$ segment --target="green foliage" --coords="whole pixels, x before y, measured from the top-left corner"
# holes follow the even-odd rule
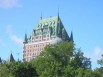
[[[95,72],[100,75],[102,75],[101,77],[103,77],[103,54],[102,55],[101,54],[102,58],[96,62],[100,65],[101,65],[101,67],[96,69]]]
[[[32,65],[31,63],[27,62],[9,62],[11,63],[6,62],[5,63],[0,65],[0,77],[33,77],[37,76],[36,70],[35,69]]]
[[[101,55],[102,57],[102,59],[98,60],[97,63],[103,67],[103,55]]]
[[[90,58],[85,57],[81,51],[82,50],[78,49],[75,48],[73,43],[71,42],[62,42],[58,45],[49,45],[45,48],[43,52],[42,51],[39,57],[38,55],[38,57],[34,59],[29,62],[5,62],[1,64],[0,65],[0,77],[103,77],[103,67],[98,68],[93,71],[92,69],[91,71],[91,63]],[[103,62],[99,63],[100,64]],[[99,61],[101,61],[100,59]]]
[[[103,73],[103,67],[101,67],[97,69],[100,73]]]
[[[9,69],[6,63],[4,64],[0,64],[0,77],[9,77],[10,73]]]
[[[67,64],[68,66],[68,63],[70,59],[70,58],[73,54],[72,50],[73,52],[73,44],[71,44],[73,43],[63,42],[59,45],[54,46],[56,45],[50,45],[45,48],[45,49],[37,59],[35,59],[35,65],[37,69],[38,74],[42,76],[52,76],[50,77],[55,76],[62,76],[63,72],[63,67],[64,69]]]
[[[75,70],[72,66],[68,65],[64,68],[64,72],[63,77],[74,77],[75,75]]]
[[[20,63],[13,67],[14,72],[13,70],[12,73],[14,77],[26,77],[24,76],[28,77],[32,77],[37,76],[36,70],[34,69],[31,63],[25,62],[21,62],[23,63]]]
[[[82,53],[80,49],[78,49],[76,53],[75,51],[74,54],[71,60],[71,65],[76,68],[82,67],[83,68],[91,68],[91,63],[90,58],[84,57],[83,52]]]
[[[43,52],[41,52],[40,56],[38,58],[34,59],[34,62],[33,62],[39,75],[41,76],[39,77],[63,77],[61,76],[66,77],[75,77],[78,73],[78,77],[79,77],[81,73],[76,72],[79,70],[81,70],[82,73],[84,69],[85,72],[85,69],[91,69],[91,62],[89,58],[84,57],[82,52],[80,51],[82,50],[76,50],[73,43],[71,42],[62,42],[58,45],[51,45],[47,46]],[[82,70],[78,68],[83,68],[83,70]]]

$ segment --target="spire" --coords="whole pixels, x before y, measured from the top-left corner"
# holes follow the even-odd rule
[[[26,32],[25,34],[24,43],[27,43],[28,41]]]
[[[8,62],[14,62],[15,61],[13,56],[12,53],[11,53],[9,57]]]
[[[59,20],[59,7],[58,9],[58,13],[57,14]]]
[[[57,18],[58,16],[57,20],[58,18],[58,23],[60,26],[61,19],[60,21],[59,12],[59,7],[58,9]]]
[[[58,9],[58,18],[59,16],[59,7]]]
[[[0,58],[0,65],[2,63],[1,56]]]
[[[70,41],[74,42],[73,37],[73,32],[71,31]]]
[[[42,11],[41,13],[41,17],[40,17],[42,21]]]
[[[18,57],[18,62],[19,60],[19,54],[21,53],[17,53]]]

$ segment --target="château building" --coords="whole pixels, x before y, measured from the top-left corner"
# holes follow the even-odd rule
[[[70,37],[69,36],[66,31],[61,20],[59,16],[59,13],[58,16],[51,17],[47,18],[42,18],[41,16],[41,18],[36,26],[35,30],[34,28],[30,36],[28,38],[26,33],[25,35],[25,38],[23,44],[24,44],[23,51],[23,60],[25,61],[29,61],[34,58],[38,56],[39,55],[41,51],[43,51],[46,45],[53,44],[59,44],[62,40],[67,41],[72,41],[73,43],[73,36],[72,31]]]

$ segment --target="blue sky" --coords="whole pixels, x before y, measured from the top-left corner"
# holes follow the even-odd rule
[[[58,7],[59,9],[59,11],[60,17],[69,35],[72,30],[74,35],[74,40],[77,48],[81,48],[81,49],[84,53],[85,56],[91,58],[92,63],[92,67],[93,69],[97,67],[99,67],[99,65],[97,65],[97,60],[101,58],[101,54],[103,54],[103,38],[102,40],[103,32],[103,0],[0,0],[0,57],[5,60],[7,60],[11,52],[12,52],[16,60],[19,58],[22,59],[22,54],[23,48],[22,42],[23,42],[25,31],[29,35],[35,27],[39,20],[42,12],[42,17],[45,18],[52,16],[56,16],[58,12]],[[20,53],[18,57],[17,53]]]

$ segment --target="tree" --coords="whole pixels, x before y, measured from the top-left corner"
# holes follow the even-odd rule
[[[84,57],[83,53],[84,55],[83,51],[82,53],[80,49],[77,49],[77,51],[75,51],[73,57],[71,58],[71,62],[70,63],[73,67],[78,68],[82,67],[83,68],[90,69],[91,67],[91,63],[90,58]]]
[[[103,54],[101,55],[102,57],[102,59],[98,60],[97,63],[103,67]]]
[[[102,72],[101,74],[98,70],[98,68],[93,71],[92,72],[92,77],[103,77]]]
[[[12,67],[12,73],[13,77],[33,77],[38,76],[35,69],[32,65],[31,63],[27,62],[18,62],[13,64],[15,65]]]
[[[6,63],[4,64],[0,64],[0,77],[9,77],[10,72],[8,68],[7,67]]]
[[[95,73],[95,72],[91,70],[91,62],[89,58],[85,57],[84,56],[80,49],[77,49],[75,48],[73,43],[72,42],[68,42],[64,41],[59,44],[57,45],[48,45],[40,55],[36,58],[29,62],[4,62],[1,64],[0,65],[0,77],[39,77],[37,76],[42,77],[94,77],[98,76],[96,77],[101,77],[101,73],[99,71]]]
[[[58,45],[49,45],[45,48],[43,52],[41,52],[40,56],[39,56],[35,59],[31,62],[33,62],[35,67],[36,67],[37,72],[40,76],[41,77],[63,77],[61,76],[66,77],[73,77],[77,74],[75,73],[79,68],[83,68],[85,72],[85,69],[91,69],[91,62],[89,58],[84,57],[83,53],[79,50],[79,51],[75,49],[74,44],[71,42],[66,42],[64,41],[62,42]]]
[[[101,54],[102,58],[96,62],[100,65],[101,65],[101,67],[96,69],[96,72],[102,75],[102,77],[103,77],[103,53],[102,56]]]
[[[37,77],[38,76],[36,72],[36,70],[31,63],[27,62],[9,62],[11,63],[6,62],[0,65],[0,77],[35,77],[36,76]]]

